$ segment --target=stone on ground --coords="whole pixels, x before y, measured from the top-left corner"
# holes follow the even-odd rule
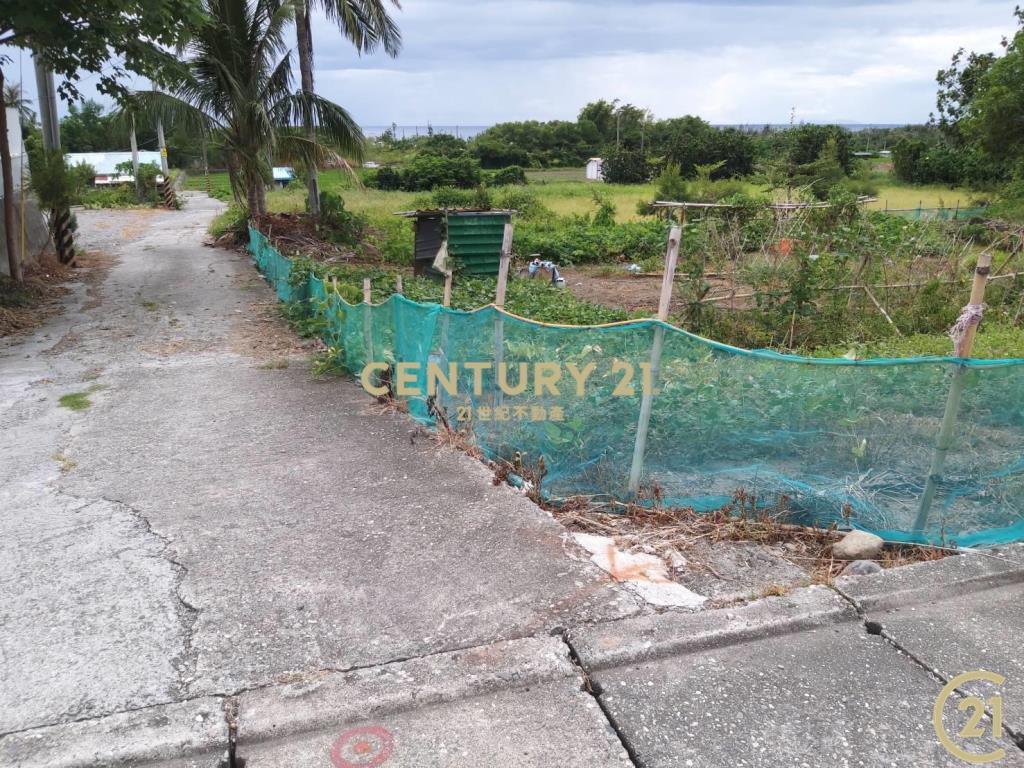
[[[876,535],[864,531],[854,530],[849,532],[838,542],[833,545],[832,552],[836,558],[844,560],[870,560],[876,558],[881,552],[885,541]]]

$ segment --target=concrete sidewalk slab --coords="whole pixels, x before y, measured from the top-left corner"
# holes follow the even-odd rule
[[[79,245],[118,258],[107,275],[69,298],[79,302],[53,324],[22,340],[0,343],[0,429],[13,438],[0,444],[0,620],[9,631],[0,633],[0,733],[47,726],[206,695],[227,695],[313,673],[359,668],[534,635],[572,625],[636,614],[641,606],[580,556],[552,517],[507,487],[495,487],[481,463],[415,436],[415,425],[402,414],[381,415],[356,383],[337,377],[313,380],[306,359],[267,366],[267,355],[299,346],[279,315],[277,301],[243,254],[202,246],[207,224],[223,204],[190,195],[181,211],[80,211]],[[91,407],[75,413],[59,406],[59,396],[96,386]]]
[[[668,612],[573,629],[568,632],[569,641],[585,669],[591,671],[710,649],[832,625],[839,620],[855,620],[856,614],[852,607],[832,590],[822,586],[812,586],[783,596],[767,598],[733,608],[691,613]]]
[[[412,424],[402,415],[373,414],[361,389],[344,379],[313,380],[303,365],[269,372],[240,360],[192,359],[181,365],[134,372],[95,412],[69,445],[80,464],[63,484],[77,496],[119,499],[143,517],[169,544],[170,555],[185,568],[179,592],[198,612],[189,638],[194,666],[182,676],[189,694],[226,693],[274,682],[297,672],[367,666],[529,635],[557,627],[630,615],[638,610],[636,602],[590,563],[572,559],[563,529],[544,512],[507,486],[495,486],[481,463],[423,440],[411,445]]]
[[[922,669],[890,646],[882,637],[868,635],[860,622],[842,619],[811,629],[599,670],[590,675],[599,687],[600,699],[622,736],[645,768],[692,766],[816,767],[855,766],[959,766],[964,764],[943,749],[932,728],[932,707],[942,687]],[[986,738],[973,748],[984,753],[999,745],[1008,752],[1000,766],[1024,766],[1024,754],[1005,738],[997,744]],[[947,730],[956,734],[967,718],[963,716],[959,723],[947,722]],[[951,705],[944,712],[958,714]]]
[[[289,684],[242,693],[237,706],[237,755],[250,768],[260,766],[333,765],[342,768],[352,765],[421,766],[630,766],[627,754],[601,714],[594,697],[582,691],[582,673],[570,660],[568,646],[556,637],[537,637],[501,643],[350,672],[308,676]],[[387,757],[382,763],[373,762],[376,756]]]
[[[578,679],[536,685],[526,689],[508,690],[376,718],[346,722],[328,730],[289,737],[282,740],[239,746],[237,756],[245,760],[245,768],[293,768],[297,766],[347,768],[382,766],[386,768],[564,768],[633,768],[629,757],[592,696],[582,691]]]
[[[420,707],[436,705],[510,689],[519,689],[558,680],[581,680],[581,672],[570,660],[568,646],[558,637],[539,637],[504,642],[343,673],[321,673],[303,676],[290,683],[245,692],[237,698],[237,735],[240,746],[244,748],[253,743],[313,730],[332,729],[336,724],[371,718],[380,718]]]
[[[987,683],[968,684],[964,690],[986,697],[1001,693],[1005,726],[1024,736],[1024,546],[989,549],[984,553],[959,556],[862,577],[839,579],[836,585],[861,605],[867,618],[881,625],[892,640],[947,680],[965,672],[984,669],[1003,675],[1006,681],[997,690]]]
[[[97,766],[136,766],[143,768],[225,768],[228,749],[229,732],[223,709],[223,700],[208,697],[189,701],[151,707],[94,719],[84,720],[29,730],[0,737],[0,765],[16,768],[91,768]]]

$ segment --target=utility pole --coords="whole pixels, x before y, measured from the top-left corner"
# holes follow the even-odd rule
[[[136,133],[136,126],[134,114],[132,114],[130,124],[130,145],[132,156],[132,163],[134,180],[137,197],[140,193],[139,166],[139,157]]]
[[[42,129],[43,148],[47,154],[61,151],[56,92],[53,74],[38,57],[33,56],[36,76],[40,118]],[[72,263],[75,255],[70,211],[66,208],[51,210],[51,224],[53,237],[59,260],[63,265]]]
[[[43,149],[48,152],[60,149],[59,121],[57,115],[57,105],[53,74],[38,57],[33,56],[37,83],[39,112],[42,129]]]
[[[166,183],[168,180],[169,171],[168,164],[168,156],[167,149],[162,121],[158,118],[156,122],[156,128],[160,154],[161,158],[161,169]]]

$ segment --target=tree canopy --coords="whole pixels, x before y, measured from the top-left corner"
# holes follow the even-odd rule
[[[81,97],[78,85],[83,73],[99,73],[97,89],[116,98],[125,95],[124,75],[130,71],[146,76],[159,83],[167,82],[181,74],[182,64],[173,51],[186,43],[192,34],[206,19],[200,0],[7,0],[0,2],[0,44],[30,49],[59,77],[61,94],[70,99]]]

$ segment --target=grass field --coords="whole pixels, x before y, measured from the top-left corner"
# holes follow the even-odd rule
[[[639,219],[636,208],[638,202],[652,200],[655,196],[655,184],[621,185],[585,181],[583,169],[547,169],[527,171],[530,188],[551,210],[560,215],[589,213],[595,210],[593,196],[596,191],[611,200],[616,206],[616,219],[621,222]],[[871,209],[901,209],[951,207],[968,207],[977,197],[970,190],[939,185],[913,186],[889,182],[880,184],[877,202],[867,204]],[[326,170],[321,173],[321,189],[342,193],[350,210],[382,215],[410,209],[419,193],[393,192],[355,188],[351,176],[342,170]],[[268,204],[273,212],[302,212],[305,205],[304,191],[300,189],[275,190],[268,194]],[[211,187],[216,195],[224,199],[231,199],[227,173],[219,172],[210,175]],[[200,174],[187,176],[185,188],[192,190],[205,190],[205,178]],[[745,191],[754,194],[764,194],[764,187],[751,182],[744,182]]]

